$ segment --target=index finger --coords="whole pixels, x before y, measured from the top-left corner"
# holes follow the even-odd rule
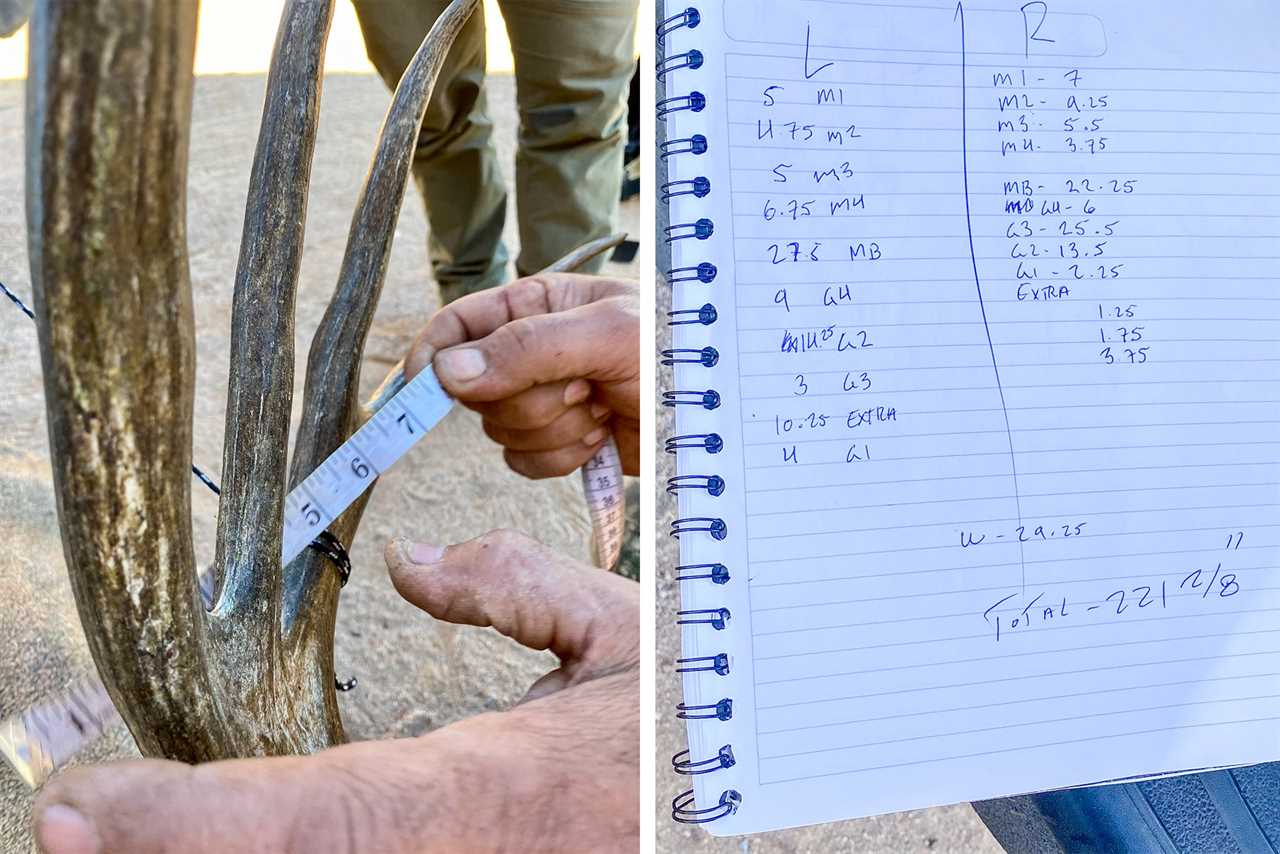
[[[508,323],[521,318],[564,311],[624,292],[626,284],[606,277],[572,273],[543,273],[514,281],[507,285],[470,294],[439,310],[415,341],[405,362],[405,379],[410,379],[430,363],[438,351],[487,336]]]

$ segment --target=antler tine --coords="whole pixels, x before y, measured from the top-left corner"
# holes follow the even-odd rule
[[[267,642],[278,622],[283,504],[293,380],[294,301],[302,251],[309,183],[317,127],[325,46],[333,12],[333,0],[290,0],[282,16],[269,75],[261,125],[251,175],[233,303],[230,377],[224,434],[223,489],[220,501],[216,565],[224,570],[215,613]]]
[[[618,232],[607,236],[590,241],[571,251],[547,267],[542,272],[572,272],[604,252],[615,248],[624,242],[628,235],[624,232]]]
[[[297,484],[347,438],[358,424],[359,371],[366,337],[379,300],[398,216],[411,175],[413,156],[427,105],[444,61],[454,41],[481,0],[454,0],[437,19],[399,82],[381,130],[370,168],[354,212],[337,288],[314,337],[309,354],[302,415],[290,473],[290,484]],[[327,621],[331,633],[336,598],[322,604],[311,599],[313,588],[325,578],[334,578],[323,559],[304,552],[286,574],[285,623],[289,626],[297,616],[314,616]],[[347,542],[358,524],[361,502],[330,526],[341,541]],[[336,581],[328,594],[336,597]],[[312,615],[299,614],[309,608]]]

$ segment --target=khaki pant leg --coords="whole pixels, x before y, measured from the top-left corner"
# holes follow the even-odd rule
[[[506,192],[491,140],[493,125],[487,113],[484,86],[485,60],[485,21],[480,7],[460,33],[444,65],[427,110],[414,159],[414,176],[424,199],[429,227],[429,259],[444,302],[448,302],[466,293],[502,283],[506,277],[507,252],[501,239],[506,215]],[[448,4],[447,0],[353,0],[370,60],[389,87],[394,88],[438,15]]]
[[[520,241],[517,269],[523,276],[540,269],[581,244],[613,231],[621,189],[629,84],[635,65],[633,48],[638,0],[499,0],[514,54],[518,105],[521,121],[516,167],[516,188]],[[599,257],[589,269],[597,271],[606,259]]]

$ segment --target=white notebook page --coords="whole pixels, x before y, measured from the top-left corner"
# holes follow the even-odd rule
[[[676,306],[717,305],[716,324],[678,328],[677,347],[717,346],[720,364],[676,371],[677,389],[717,388],[723,403],[714,413],[682,406],[679,433],[717,430],[727,442],[717,457],[681,455],[681,473],[721,473],[728,486],[720,498],[682,493],[681,514],[724,518],[728,537],[684,536],[683,563],[719,559],[737,573],[728,585],[684,585],[685,607],[730,607],[726,628],[686,627],[685,655],[730,652],[731,673],[685,676],[686,703],[734,699],[734,718],[689,727],[694,760],[731,744],[736,765],[694,778],[700,808],[735,789],[742,806],[708,830],[738,833],[1183,769],[1280,759],[1280,433],[1280,53],[1280,7],[1258,0],[1211,4],[1072,0],[948,3],[815,0],[700,2],[701,26],[668,36],[667,53],[700,49],[703,67],[673,74],[669,93],[701,91],[708,108],[669,119],[668,137],[705,133],[708,156],[671,160],[672,178],[709,177],[712,195],[674,199],[672,222],[713,219],[713,237],[675,242],[676,264],[714,260],[720,275],[711,285],[676,285]]]

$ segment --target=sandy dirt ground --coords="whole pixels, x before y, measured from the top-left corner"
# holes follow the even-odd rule
[[[575,558],[589,559],[589,526],[578,477],[532,483],[509,472],[470,411],[455,411],[380,482],[351,553],[355,568],[338,613],[336,661],[339,675],[359,677],[359,688],[341,697],[342,712],[352,738],[417,735],[481,711],[506,707],[555,662],[550,655],[522,650],[492,631],[444,626],[402,602],[388,583],[380,551],[390,537],[402,534],[440,543],[458,542],[498,527],[522,529]],[[0,391],[0,719],[54,694],[92,669],[65,574],[52,489],[35,327],[5,301],[0,306],[0,362],[5,376]],[[220,472],[232,288],[249,171],[262,104],[262,76],[201,77],[196,81],[189,203],[189,232],[198,347],[194,457],[215,476]],[[389,96],[376,76],[339,75],[326,79],[297,311],[297,349],[301,360],[334,286],[350,215]],[[400,220],[384,296],[370,337],[363,383],[370,391],[405,349],[438,300],[426,271],[423,206],[412,192]],[[0,82],[0,279],[25,298],[30,295],[23,209],[23,83]],[[33,851],[28,826],[32,792],[0,761],[0,852]],[[500,76],[492,78],[491,101],[509,184],[515,133],[513,82]],[[204,566],[212,560],[217,507],[212,494],[193,481],[193,523],[197,555]],[[137,755],[129,735],[121,728],[87,750],[81,761]],[[623,227],[636,234],[638,211],[634,202],[624,208]],[[635,276],[634,268],[613,266],[612,272]],[[507,234],[515,249],[513,216]],[[295,401],[302,395],[300,368]]]

